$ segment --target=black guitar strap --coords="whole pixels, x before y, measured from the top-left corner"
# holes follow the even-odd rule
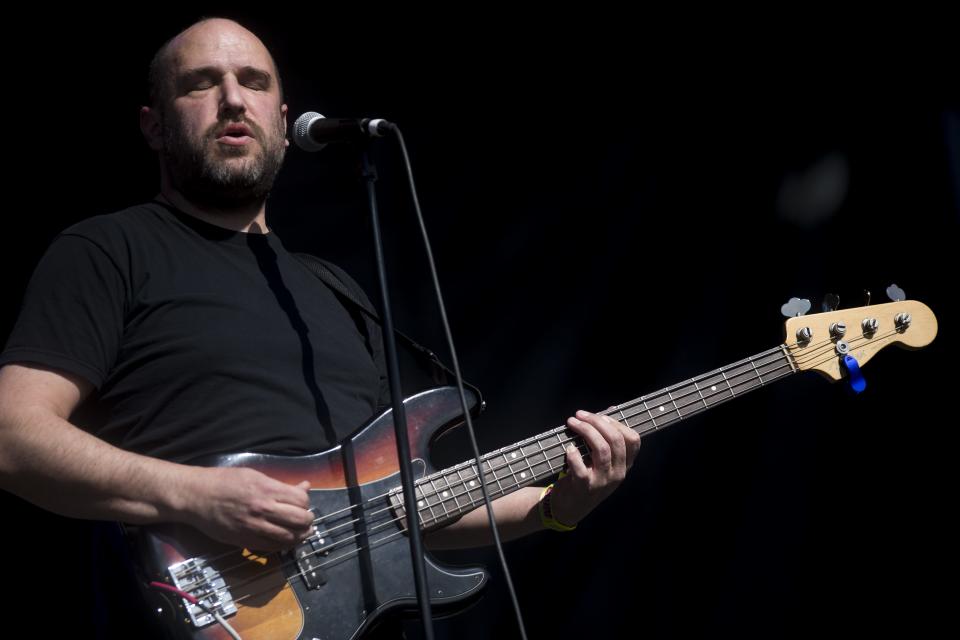
[[[351,311],[358,326],[366,338],[368,349],[372,352],[372,336],[377,332],[382,330],[382,321],[361,287],[344,271],[334,264],[307,253],[294,253],[293,255],[298,259],[320,280],[344,301]],[[436,354],[399,331],[394,330],[398,345],[402,348],[401,359],[404,365],[414,364],[415,377],[410,375],[410,366],[405,366],[400,369],[404,372],[404,393],[408,394],[433,386],[455,384],[455,375],[451,369],[440,360]],[[465,382],[465,386],[481,397],[478,388]]]

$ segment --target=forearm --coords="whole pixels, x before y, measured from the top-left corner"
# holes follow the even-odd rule
[[[492,503],[501,541],[509,541],[543,529],[538,508],[539,497],[542,491],[542,487],[524,487],[508,495],[495,500]],[[424,539],[428,548],[435,549],[451,549],[483,546],[493,544],[493,537],[490,530],[487,509],[483,506],[468,513],[452,524],[427,534]]]
[[[191,485],[200,469],[168,462],[121,450],[78,428],[62,418],[39,407],[4,412],[0,420],[0,486],[43,508],[67,516],[90,519],[111,519],[140,524],[183,519],[183,497],[190,495]]]

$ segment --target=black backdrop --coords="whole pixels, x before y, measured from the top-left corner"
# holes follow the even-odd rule
[[[373,115],[397,121],[408,139],[465,375],[483,390],[490,408],[477,424],[484,451],[559,425],[576,408],[600,409],[777,345],[783,339],[779,306],[789,298],[839,293],[844,306],[858,306],[865,287],[878,302],[893,281],[938,313],[941,335],[924,351],[885,350],[864,369],[870,387],[859,398],[812,375],[790,379],[646,440],[630,477],[574,534],[539,533],[506,548],[532,636],[775,637],[827,632],[929,631],[947,621],[951,593],[935,585],[956,571],[955,486],[949,359],[955,352],[953,283],[960,202],[960,113],[954,76],[939,69],[937,52],[899,47],[895,41],[846,47],[848,33],[787,38],[770,25],[750,37],[677,23],[625,21],[597,11],[549,19],[483,11],[423,15],[408,24],[388,16],[373,28],[356,16],[315,13],[279,19],[213,8],[202,13],[238,17],[262,36],[282,67],[291,117],[312,109],[334,116]],[[7,223],[4,336],[9,329],[33,266],[54,234],[74,221],[151,197],[157,188],[155,161],[136,130],[145,66],[154,48],[202,12],[154,15],[133,12],[11,20],[7,27],[28,36],[11,59],[7,130],[12,156]],[[375,293],[363,194],[350,149],[333,148],[313,156],[292,149],[268,208],[270,224],[290,249],[314,252],[340,263]],[[89,631],[88,559],[79,554],[81,527],[2,495],[12,598],[24,617],[57,611],[80,638]],[[385,143],[376,152],[398,325],[445,354],[396,149]],[[442,555],[453,562],[484,562],[495,572],[492,588],[472,610],[437,623],[439,637],[516,637],[494,554],[478,550]],[[437,454],[447,462],[467,458],[466,438],[454,436]]]

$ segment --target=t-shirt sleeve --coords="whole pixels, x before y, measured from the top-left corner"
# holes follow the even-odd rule
[[[0,365],[16,362],[38,364],[66,371],[83,377],[99,389],[106,379],[116,359],[123,332],[127,296],[125,280],[117,263],[101,246],[85,236],[63,233],[55,239],[37,266],[28,285],[17,321],[0,357]]]

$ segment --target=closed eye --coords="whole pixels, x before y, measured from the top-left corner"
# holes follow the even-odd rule
[[[239,81],[246,87],[259,91],[267,91],[271,86],[271,76],[266,72],[247,67],[238,74]]]

